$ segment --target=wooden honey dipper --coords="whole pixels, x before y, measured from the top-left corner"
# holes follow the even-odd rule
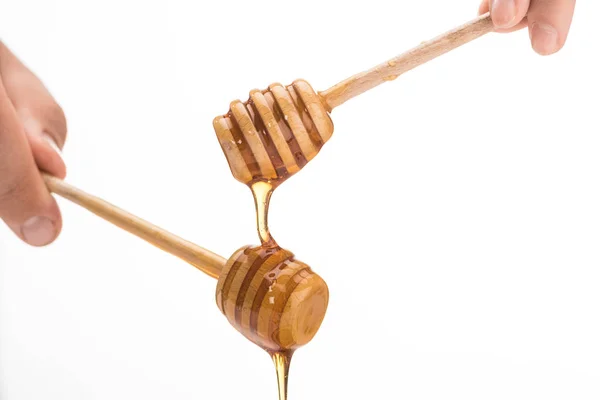
[[[488,12],[470,22],[420,45],[401,55],[349,78],[322,92],[316,92],[305,80],[298,80],[287,86],[276,83],[269,86],[267,90],[252,90],[248,102],[232,101],[228,114],[214,118],[213,125],[216,133],[233,175],[237,180],[249,186],[257,182],[267,182],[277,185],[301,169],[318,154],[321,148],[333,135],[333,123],[329,115],[334,108],[355,97],[414,68],[492,31],[494,27]]]
[[[294,259],[293,253],[278,247],[244,247],[235,252],[229,260],[179,237],[140,218],[47,174],[41,174],[50,191],[85,208],[98,216],[185,261],[210,276],[218,279],[216,295],[216,301],[219,308],[235,328],[251,341],[273,354],[284,351],[291,352],[310,341],[318,331],[327,309],[329,294],[325,281],[305,264]]]

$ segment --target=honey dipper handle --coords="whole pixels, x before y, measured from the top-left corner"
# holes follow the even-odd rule
[[[490,14],[486,13],[467,23],[418,46],[369,70],[357,74],[320,93],[322,100],[330,110],[342,104],[348,100],[365,92],[410,70],[488,33],[494,29]]]
[[[220,256],[160,228],[105,201],[68,184],[61,180],[46,174],[42,174],[45,182],[50,191],[70,201],[79,205],[109,222],[137,236],[155,246],[187,262],[213,278],[218,278],[221,270],[225,264],[226,260]]]

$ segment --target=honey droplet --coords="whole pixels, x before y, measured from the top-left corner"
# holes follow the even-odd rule
[[[390,60],[389,62],[388,60],[388,64],[390,67],[394,67],[396,65],[396,61],[392,60]]]
[[[385,81],[391,81],[395,80],[398,76],[399,75],[389,75],[384,78]]]

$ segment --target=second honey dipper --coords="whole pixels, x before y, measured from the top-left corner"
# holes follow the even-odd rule
[[[216,301],[219,308],[233,326],[248,339],[273,354],[283,351],[292,351],[312,340],[324,319],[329,299],[329,292],[325,281],[306,264],[295,259],[293,252],[277,247],[270,248],[245,246],[234,253],[228,260],[208,250],[198,246],[92,195],[47,174],[41,174],[50,191],[85,208],[96,215],[171,254],[189,263],[210,276],[217,279]]]

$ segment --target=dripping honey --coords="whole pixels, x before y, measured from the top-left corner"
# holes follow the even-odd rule
[[[227,114],[216,118],[213,123],[233,176],[251,189],[255,204],[257,230],[261,243],[259,247],[245,247],[237,251],[228,261],[219,280],[217,291],[217,304],[232,325],[242,334],[269,353],[276,367],[280,400],[286,400],[289,368],[293,352],[313,338],[324,317],[328,302],[328,289],[324,281],[305,264],[295,259],[292,253],[279,247],[268,227],[269,204],[275,189],[300,170],[315,157],[333,133],[333,126],[326,107],[317,93],[305,81],[299,80],[288,86],[274,84],[264,91],[252,90],[248,102],[233,101]]]
[[[271,356],[275,366],[277,378],[278,386],[279,400],[287,400],[288,384],[288,378],[293,351],[282,351],[280,352],[269,353]]]
[[[262,246],[275,246],[277,245],[270,233],[268,225],[268,214],[271,197],[275,188],[271,183],[259,181],[251,185],[250,186],[254,198],[257,224],[257,229]]]

